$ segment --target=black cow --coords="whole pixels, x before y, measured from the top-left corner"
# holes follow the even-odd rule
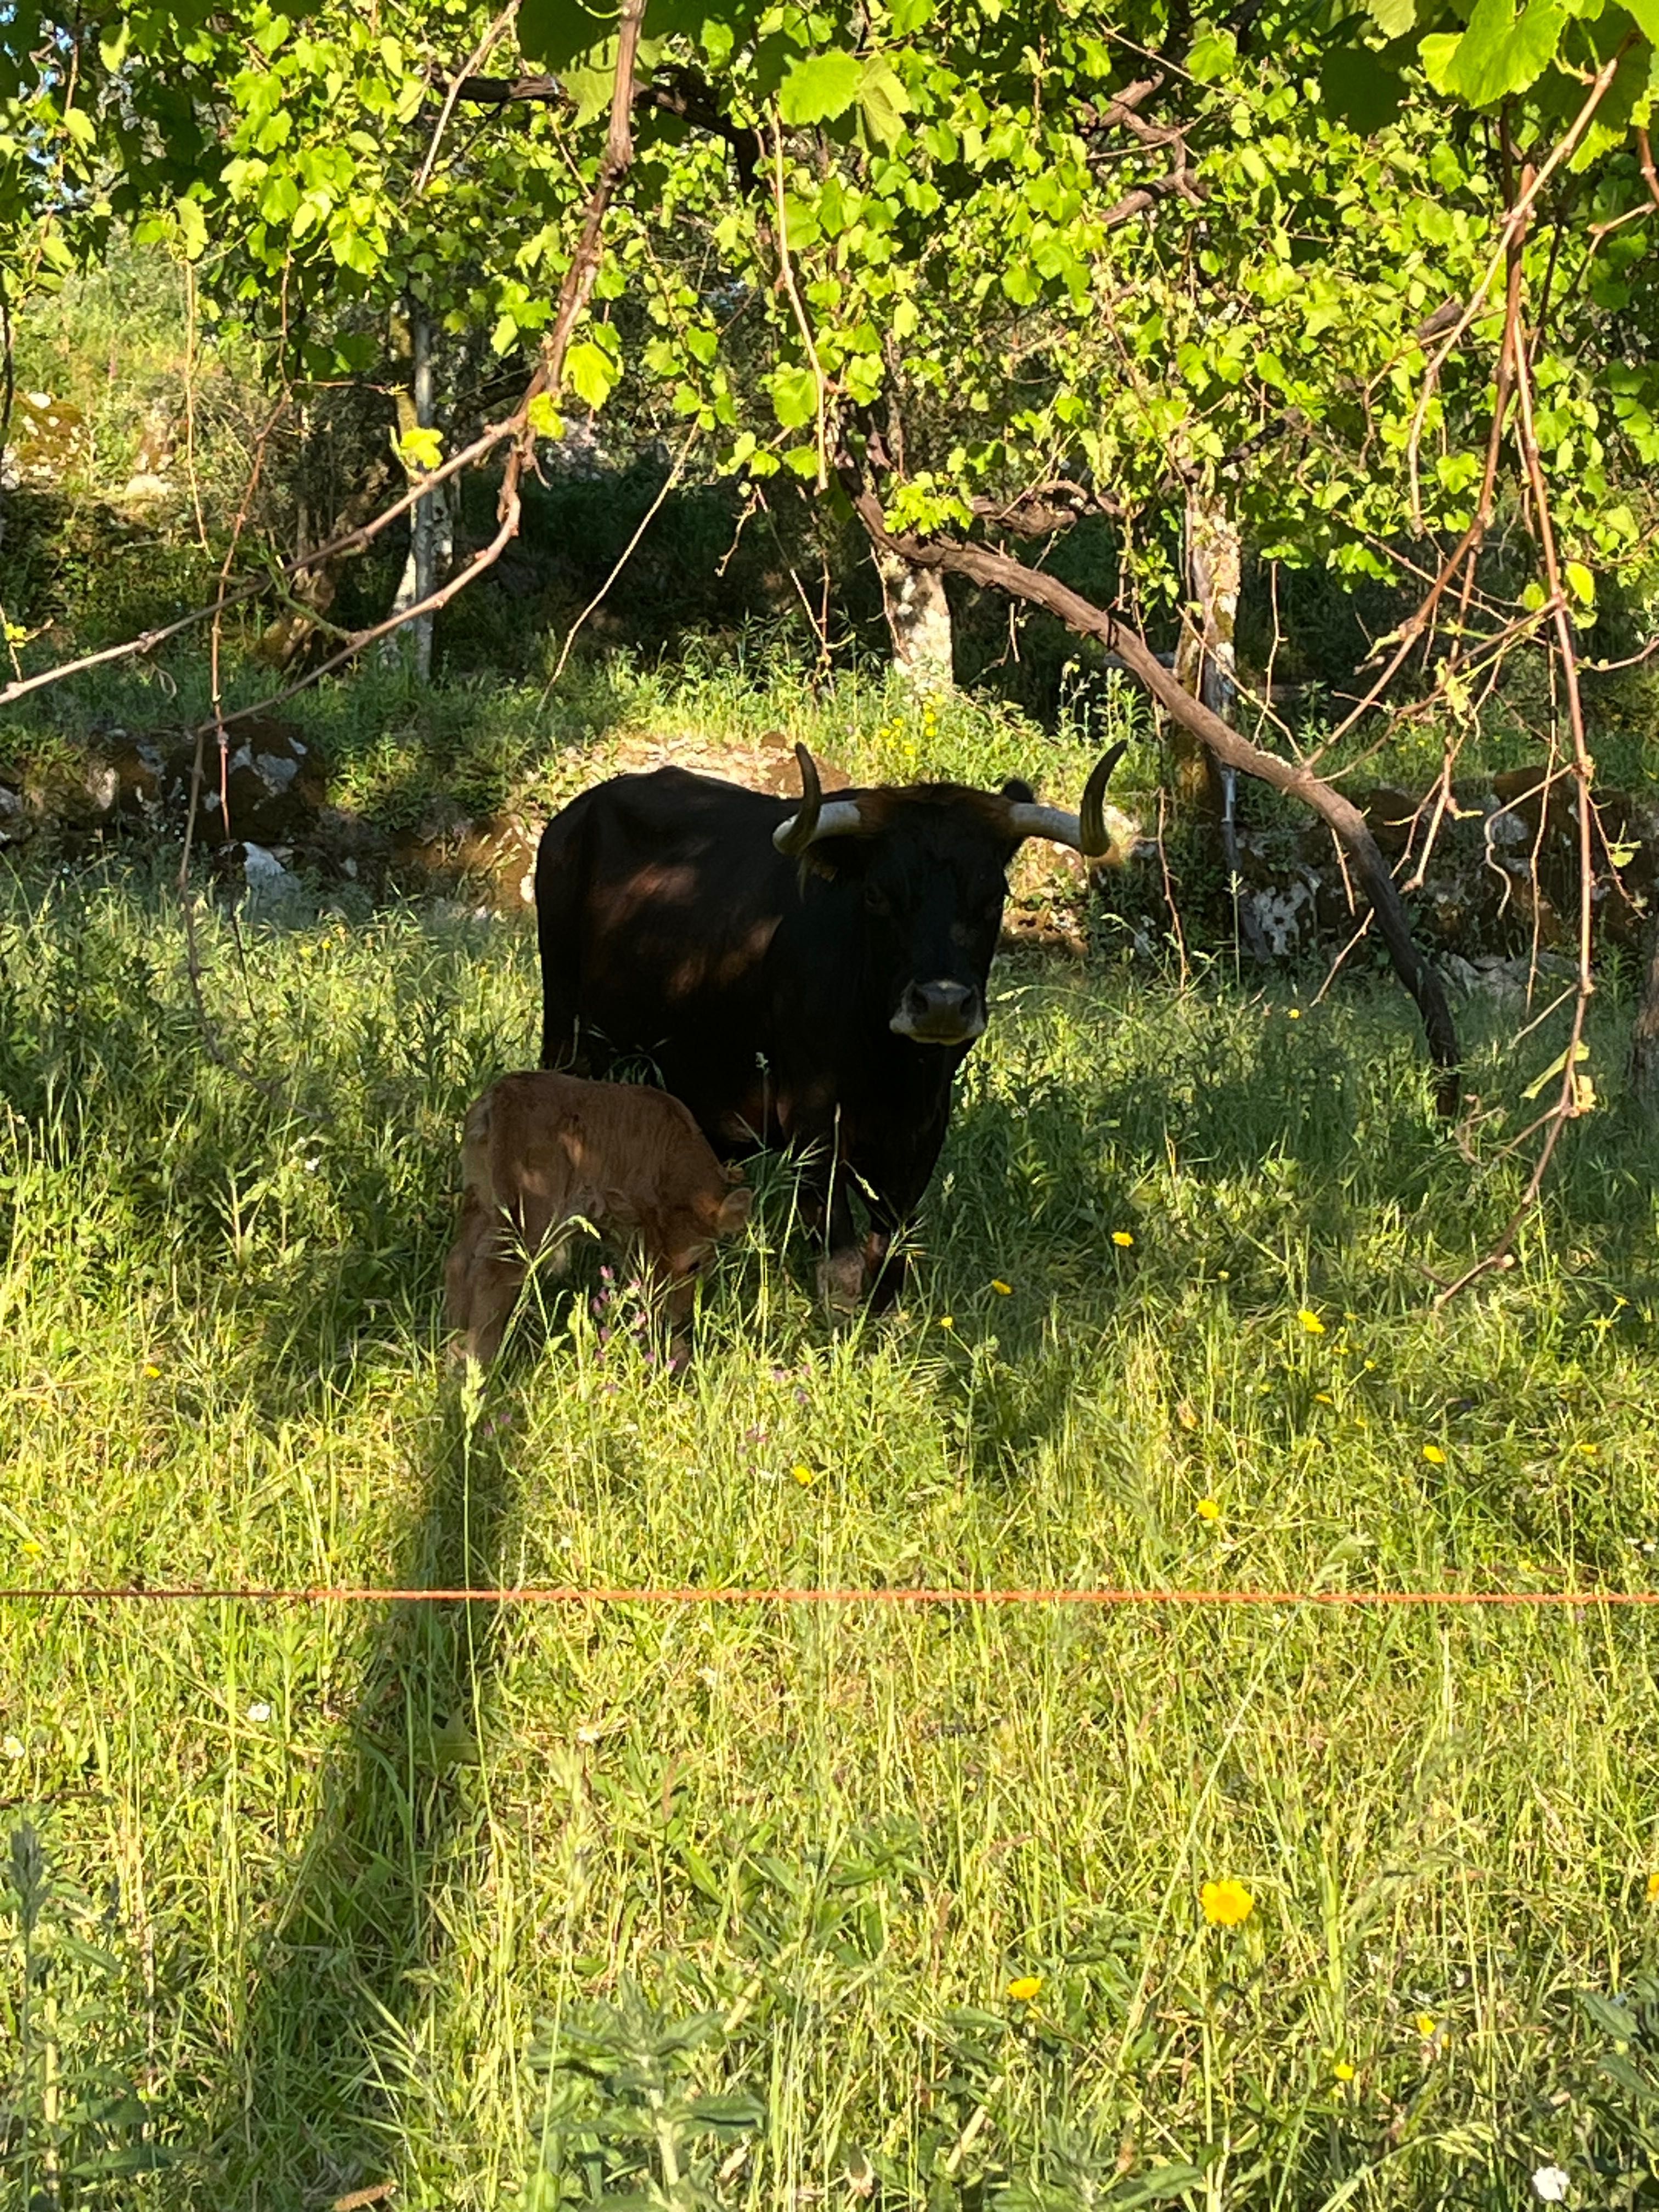
[[[954,1073],[987,1022],[986,987],[1006,893],[1006,870],[1024,838],[1044,836],[1094,856],[1107,849],[1103,797],[1121,744],[1095,766],[1079,817],[1035,803],[1029,786],[1011,781],[996,794],[946,783],[848,791],[825,801],[811,755],[797,745],[804,791],[799,805],[672,768],[611,780],[580,795],[548,824],[537,856],[536,891],[544,1006],[543,1066],[602,1077],[619,1058],[643,1058],[726,1156],[765,1144],[803,1157],[805,1211],[827,1243],[819,1285],[832,1303],[888,1304],[900,1287],[902,1260],[889,1251],[923,1194],[946,1133]],[[869,1212],[868,1232],[860,1242],[851,1205],[855,1187]]]

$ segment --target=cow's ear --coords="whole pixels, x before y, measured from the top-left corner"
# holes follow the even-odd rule
[[[1023,779],[1011,778],[1002,785],[1000,795],[1012,802],[1018,804],[1032,804],[1036,800],[1033,788]]]
[[[720,1205],[717,1218],[716,1235],[723,1237],[736,1234],[749,1221],[752,1203],[752,1193],[746,1186],[738,1186],[729,1190]]]
[[[869,842],[858,836],[836,836],[826,838],[812,845],[802,857],[801,878],[811,872],[827,881],[861,878],[867,870],[870,855]]]

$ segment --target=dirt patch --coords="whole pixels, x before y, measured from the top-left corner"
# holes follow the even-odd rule
[[[709,739],[689,734],[667,738],[641,734],[624,738],[615,752],[616,773],[645,773],[669,765],[776,796],[793,798],[800,793],[800,776],[792,741],[783,732],[771,731],[751,741]],[[846,771],[824,755],[813,755],[825,793],[848,788],[850,780]]]

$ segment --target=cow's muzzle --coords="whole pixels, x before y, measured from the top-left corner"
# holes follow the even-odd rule
[[[981,994],[975,985],[940,980],[927,982],[913,982],[906,988],[889,1029],[916,1042],[956,1047],[973,1042],[985,1030],[986,1018]]]

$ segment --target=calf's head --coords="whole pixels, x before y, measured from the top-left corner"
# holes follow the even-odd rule
[[[650,1203],[637,1209],[637,1235],[651,1273],[663,1297],[663,1310],[671,1329],[678,1334],[690,1322],[697,1279],[706,1267],[719,1242],[739,1233],[750,1218],[752,1194],[734,1170],[723,1169],[699,1136],[696,1152],[681,1164],[686,1170],[677,1181],[666,1182]]]
[[[1044,836],[1095,858],[1105,854],[1111,842],[1104,821],[1105,787],[1125,748],[1120,744],[1102,758],[1089,777],[1079,815],[1036,804],[1029,786],[1012,781],[994,794],[951,785],[929,785],[824,801],[815,764],[804,744],[795,747],[803,785],[800,807],[773,833],[779,851],[826,864],[862,900],[865,974],[885,1009],[890,1030],[919,1045],[960,1048],[972,1042],[987,1026],[986,987],[1006,893],[1006,869],[1021,841],[1029,836]]]

